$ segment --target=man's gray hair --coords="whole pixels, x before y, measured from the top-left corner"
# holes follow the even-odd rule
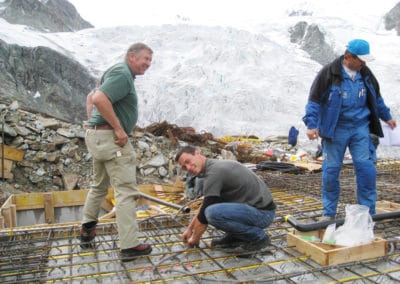
[[[125,56],[125,60],[127,61],[130,53],[138,54],[143,50],[147,50],[152,54],[153,54],[153,50],[148,46],[146,44],[142,43],[138,42],[140,43],[135,43],[130,46],[127,51]]]

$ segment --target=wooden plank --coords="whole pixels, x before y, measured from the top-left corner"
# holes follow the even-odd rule
[[[11,206],[13,203],[14,205],[14,195],[12,195],[8,197],[4,203],[3,202],[2,209],[3,207],[5,208]]]
[[[328,265],[334,265],[343,263],[348,262],[357,261],[383,256],[387,254],[387,248],[386,241],[382,239],[377,239],[370,243],[363,245],[353,246],[347,247],[343,247],[339,249],[335,249],[328,252]]]
[[[383,213],[400,211],[400,204],[398,203],[382,200],[376,202],[376,209],[377,213]]]
[[[12,227],[16,227],[17,225],[17,216],[16,211],[17,213],[16,206],[14,204],[10,206],[11,221],[11,225]]]
[[[302,239],[292,234],[288,233],[287,236],[287,242],[288,246],[292,246],[296,248],[296,250],[308,256],[312,259],[318,263],[323,265],[327,265],[328,261],[328,256],[327,252],[316,245],[312,242],[303,241]]]
[[[3,229],[4,227],[4,220],[3,216],[0,215],[0,229]]]
[[[292,162],[292,164],[301,169],[304,169],[308,171],[318,171],[322,169],[322,164],[318,163],[307,162],[295,161],[296,162]]]
[[[78,206],[84,205],[89,190],[85,189],[81,190],[75,190],[61,191],[53,192],[54,196],[53,195],[54,201],[54,207],[76,206]]]
[[[53,206],[55,207],[78,206],[83,205],[87,196],[88,190],[71,190],[69,191],[61,191],[53,192]],[[44,193],[25,193],[23,194],[18,194],[14,195],[16,205],[18,210],[44,209]]]
[[[155,184],[154,186],[154,190],[158,198],[164,198],[166,197],[164,191],[163,186],[159,185],[160,184]]]
[[[49,192],[51,193],[47,193],[43,194],[44,202],[45,218],[45,222],[49,224],[51,224],[55,222],[54,205],[53,193]]]
[[[4,158],[15,161],[22,161],[25,154],[25,152],[19,149],[2,144],[1,146],[0,144],[0,157],[2,157],[3,150],[2,149],[4,146]]]
[[[5,207],[7,208],[2,208],[1,213],[3,217],[4,221],[4,226],[7,228],[9,228],[11,224],[11,211],[10,207]]]
[[[3,168],[3,164],[4,162],[4,172],[6,173],[10,173],[12,169],[13,163],[13,161],[11,160],[5,159],[2,161],[0,158],[0,173],[2,172]]]

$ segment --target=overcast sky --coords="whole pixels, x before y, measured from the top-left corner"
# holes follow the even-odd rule
[[[121,25],[144,25],[153,24],[172,23],[176,20],[178,16],[182,18],[190,18],[191,22],[196,23],[221,24],[229,24],[237,22],[244,22],[259,18],[268,13],[264,0],[249,0],[245,1],[227,0],[203,0],[199,1],[181,0],[148,0],[144,1],[126,0],[68,0],[74,4],[81,16],[89,21],[97,27]],[[275,2],[274,6],[276,10],[278,6]],[[288,0],[283,1],[288,3]]]
[[[350,18],[357,14],[361,14],[366,17],[370,14],[375,13],[376,5],[374,1],[356,0],[351,1],[345,0],[326,1],[316,0],[281,0],[277,1],[259,0],[150,0],[142,1],[128,0],[68,0],[75,6],[82,17],[93,24],[96,27],[102,27],[124,25],[144,25],[172,23],[176,23],[178,17],[190,19],[190,23],[196,24],[215,25],[229,25],[239,27],[259,23],[266,19],[270,20],[274,18],[279,18],[290,9],[303,9],[307,8],[312,11],[315,7],[322,16],[341,17],[346,17]],[[397,0],[379,0],[383,12],[389,10],[399,1]]]

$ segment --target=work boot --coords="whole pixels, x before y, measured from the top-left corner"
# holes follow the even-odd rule
[[[90,222],[82,224],[80,231],[80,237],[79,237],[81,244],[80,242],[80,246],[83,250],[84,249],[94,248],[94,243],[93,241],[96,235],[96,227],[97,221],[93,221],[91,222]]]
[[[124,262],[132,260],[137,258],[138,256],[150,254],[152,250],[151,246],[147,244],[140,244],[136,246],[128,249],[122,249],[120,252],[120,257],[122,262]]]
[[[265,236],[265,237],[259,240],[251,241],[245,243],[240,247],[245,251],[258,251],[270,245],[271,243],[270,239],[268,235]]]
[[[224,236],[220,238],[216,238],[212,239],[211,243],[211,247],[222,248],[232,248],[237,247],[243,244],[243,241],[237,239],[233,237],[233,236],[229,234],[225,234]]]
[[[233,252],[240,258],[248,258],[252,257],[256,254],[263,250],[263,249],[271,244],[270,238],[267,234],[265,237],[259,240],[251,241],[249,241],[240,246],[237,251]]]

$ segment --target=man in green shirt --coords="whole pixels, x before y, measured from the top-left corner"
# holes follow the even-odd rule
[[[135,43],[128,48],[124,61],[114,65],[104,73],[97,89],[87,99],[89,119],[85,140],[87,147],[93,158],[93,181],[84,206],[80,240],[82,249],[93,247],[93,241],[96,235],[95,230],[101,204],[108,192],[108,188],[110,184],[114,189],[116,204],[116,219],[120,241],[120,256],[122,261],[129,261],[141,255],[151,254],[151,245],[139,243],[138,234],[139,229],[136,218],[136,202],[139,197],[139,192],[136,186],[136,159],[134,150],[128,136],[134,128],[138,118],[138,102],[134,82],[135,76],[144,74],[151,64],[153,51],[146,45],[142,43]]]

